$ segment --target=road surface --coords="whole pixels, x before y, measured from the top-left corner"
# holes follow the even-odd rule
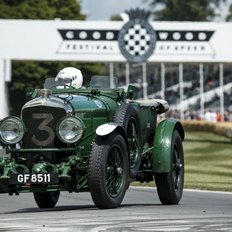
[[[185,190],[181,201],[179,205],[165,206],[161,205],[155,188],[130,187],[120,208],[107,210],[100,210],[95,207],[89,193],[62,193],[57,205],[54,209],[40,209],[36,206],[31,193],[21,194],[18,196],[9,196],[6,194],[0,194],[0,231],[37,231],[52,231],[56,232],[63,231],[108,231],[112,232],[117,231],[232,231],[232,193],[206,192]]]

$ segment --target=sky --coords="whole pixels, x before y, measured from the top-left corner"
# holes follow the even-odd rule
[[[133,9],[138,7],[141,8],[145,8],[147,4],[143,4],[143,0],[82,0],[82,12],[87,15],[87,20],[109,20],[112,15],[119,14],[125,12],[125,10]]]
[[[138,7],[143,9],[147,9],[147,3],[142,3],[145,1],[143,0],[82,0],[82,12],[87,15],[87,20],[109,20],[112,15],[123,13],[126,10],[134,9]],[[228,6],[225,5],[221,10],[224,18],[227,13]],[[225,21],[221,18],[218,18],[214,20],[217,21]],[[227,4],[229,5],[232,1],[232,0],[227,0]]]

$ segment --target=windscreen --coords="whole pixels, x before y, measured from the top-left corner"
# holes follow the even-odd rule
[[[61,87],[65,88],[69,88],[71,85],[71,79],[63,79],[61,78],[56,81],[55,82],[55,78],[47,78],[44,83],[44,89],[52,89]]]
[[[111,78],[108,76],[95,76],[97,75],[93,76],[92,75],[90,83],[90,87],[97,88],[117,88],[118,84],[118,79],[115,77],[112,78],[112,84],[111,82]]]

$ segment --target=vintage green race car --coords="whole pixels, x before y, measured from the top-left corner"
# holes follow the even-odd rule
[[[26,192],[32,192],[39,208],[50,208],[55,207],[61,191],[75,192],[90,191],[93,201],[98,208],[114,208],[120,206],[126,191],[132,181],[148,182],[155,181],[159,197],[162,204],[177,204],[182,196],[184,180],[184,157],[182,143],[184,136],[184,131],[180,122],[173,119],[165,119],[157,123],[157,115],[163,113],[169,109],[166,101],[153,99],[145,100],[134,100],[135,88],[130,85],[126,91],[121,88],[117,88],[116,83],[109,83],[109,77],[93,76],[87,87],[77,89],[67,84],[56,86],[53,78],[49,78],[45,82],[43,89],[36,89],[28,93],[30,100],[23,106],[20,118],[12,116],[2,119],[0,123],[0,143],[6,150],[8,157],[0,157],[0,192],[4,193],[15,194]]]

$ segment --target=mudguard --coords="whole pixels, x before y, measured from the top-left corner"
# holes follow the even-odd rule
[[[110,123],[106,123],[101,125],[97,127],[96,132],[97,135],[99,136],[103,136],[111,134],[118,126],[116,123],[112,123],[112,122]]]
[[[174,119],[170,118],[171,119],[166,119],[160,122],[157,127],[154,139],[153,156],[153,171],[156,172],[162,173],[163,172],[169,172],[171,167],[171,156],[172,138],[174,130],[178,131],[183,142],[184,136],[184,130],[182,124],[178,121]]]
[[[119,124],[112,122],[108,122],[110,123],[101,124],[103,125],[98,126],[96,130],[96,134],[99,136],[105,136],[109,135],[113,132],[115,131],[119,133],[124,139],[127,145],[128,148],[128,143],[126,133],[122,126],[118,125]]]

